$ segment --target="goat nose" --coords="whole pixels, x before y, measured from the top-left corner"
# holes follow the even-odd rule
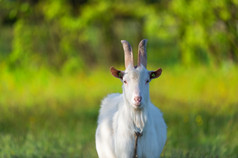
[[[141,102],[142,98],[141,96],[138,96],[133,99],[137,102]]]

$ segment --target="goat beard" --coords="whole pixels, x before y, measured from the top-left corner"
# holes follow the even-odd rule
[[[144,108],[139,108],[141,109],[131,110],[131,115],[133,122],[133,123],[135,127],[135,131],[141,131],[139,132],[143,131],[144,127],[146,123],[147,119],[146,110],[145,112]]]

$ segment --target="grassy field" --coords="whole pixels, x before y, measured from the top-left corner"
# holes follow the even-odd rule
[[[12,71],[8,69],[2,64],[0,68],[0,157],[7,158],[38,158],[49,157],[63,158],[67,157],[92,158],[97,157],[95,146],[95,140],[94,135],[96,127],[96,122],[101,99],[110,93],[117,92],[121,92],[121,85],[120,81],[112,77],[108,69],[98,69],[72,74],[57,73],[49,71],[45,68],[26,70],[16,70]],[[231,65],[227,65],[220,68],[215,68],[197,67],[188,69],[184,67],[178,66],[170,68],[163,68],[162,76],[158,79],[153,81],[150,86],[152,102],[162,110],[168,127],[168,140],[161,157],[202,157],[236,157],[238,154],[238,139],[237,135],[238,127],[238,74],[237,67]]]

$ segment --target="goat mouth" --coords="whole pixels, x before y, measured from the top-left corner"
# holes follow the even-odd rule
[[[132,105],[136,108],[140,108],[142,106],[141,103],[142,102],[136,102]]]

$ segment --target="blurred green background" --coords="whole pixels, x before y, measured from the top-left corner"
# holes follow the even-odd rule
[[[151,82],[150,89],[151,101],[163,111],[168,128],[168,140],[161,157],[209,157],[236,157],[238,153],[238,96],[238,0],[140,0],[14,0],[0,0],[0,157],[7,158],[48,158],[52,157],[61,158],[70,157],[90,158],[97,157],[94,136],[97,117],[101,99],[110,93],[122,91],[120,81],[110,76],[109,67],[112,65],[124,70],[123,52],[120,40],[124,39],[130,42],[136,55],[139,41],[144,38],[148,38],[148,69],[153,70],[159,67],[163,68],[163,75],[158,79]]]

